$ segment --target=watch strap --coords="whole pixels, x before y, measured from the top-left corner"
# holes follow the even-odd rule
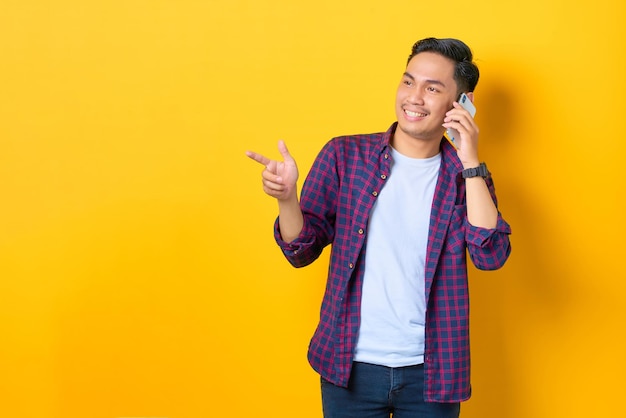
[[[485,163],[483,162],[484,163],[480,163],[478,167],[469,168],[462,171],[462,176],[464,179],[467,178],[477,177],[479,176],[484,178],[488,176],[489,172],[487,168]]]

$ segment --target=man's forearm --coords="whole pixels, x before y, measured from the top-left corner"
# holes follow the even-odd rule
[[[468,220],[471,225],[484,228],[491,229],[495,228],[497,224],[498,212],[485,181],[482,177],[474,177],[465,179],[466,185],[466,191],[467,213]]]
[[[278,200],[279,208],[279,225],[281,237],[287,243],[291,242],[299,236],[303,227],[303,216],[296,194],[293,197],[286,200]]]

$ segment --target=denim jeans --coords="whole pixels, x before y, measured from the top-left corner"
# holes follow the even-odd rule
[[[363,363],[354,362],[348,388],[339,387],[321,378],[321,384],[324,418],[388,418],[392,416],[396,418],[458,418],[460,413],[460,403],[433,403],[424,401],[424,369],[423,365],[393,368]]]

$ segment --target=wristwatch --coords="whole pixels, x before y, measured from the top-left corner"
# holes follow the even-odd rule
[[[483,162],[484,163],[480,163],[478,167],[470,168],[466,169],[462,171],[462,177],[465,179],[479,176],[484,178],[488,176],[489,172],[487,168],[485,163]]]

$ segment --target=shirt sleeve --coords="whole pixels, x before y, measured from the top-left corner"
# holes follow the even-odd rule
[[[498,210],[498,217],[496,227],[492,229],[477,227],[470,224],[466,216],[464,221],[466,233],[466,241],[470,257],[473,263],[478,269],[485,270],[493,270],[501,268],[508,258],[511,252],[511,246],[509,236],[511,233],[511,227],[503,218]],[[493,179],[489,176],[486,180],[492,198],[497,205],[497,201]]]
[[[336,211],[338,191],[338,169],[335,148],[335,141],[330,140],[320,152],[304,182],[301,194],[300,205],[303,215],[303,228],[299,236],[290,243],[283,241],[280,233],[278,217],[274,225],[274,233],[275,239],[288,261],[295,267],[304,267],[317,259],[327,245],[331,243],[334,237],[334,224]]]
[[[470,257],[473,263],[478,269],[485,270],[493,270],[501,268],[509,257],[511,250],[511,246],[509,236],[511,232],[511,228],[498,213],[498,219],[496,228],[489,229],[473,226],[465,218],[466,236],[466,240]]]
[[[319,244],[316,238],[314,229],[310,225],[305,215],[303,229],[298,237],[294,240],[288,243],[283,240],[280,233],[278,217],[274,225],[274,233],[275,239],[287,260],[295,267],[303,267],[311,263],[317,259],[325,246]]]

